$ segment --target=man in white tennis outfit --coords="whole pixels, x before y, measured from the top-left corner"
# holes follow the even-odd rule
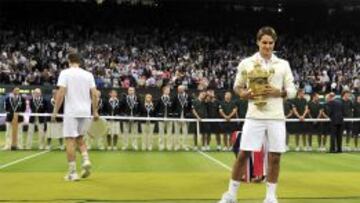
[[[79,148],[83,159],[82,165],[81,178],[87,178],[90,174],[91,164],[83,136],[84,136],[88,126],[89,118],[91,115],[91,107],[92,109],[94,119],[98,119],[97,96],[97,92],[93,75],[89,72],[79,67],[81,60],[79,55],[71,52],[68,56],[69,68],[62,70],[59,76],[57,85],[59,89],[57,92],[54,111],[51,119],[54,120],[65,97],[65,104],[63,126],[63,132],[66,142],[66,150],[69,167],[69,171],[64,180],[75,181],[80,180],[76,170],[76,149]]]
[[[233,167],[232,176],[229,185],[228,191],[224,193],[219,203],[233,203],[237,202],[237,194],[241,178],[244,174],[246,165],[246,161],[250,151],[259,151],[265,139],[268,143],[269,151],[268,157],[269,165],[267,173],[268,174],[266,186],[267,191],[264,203],[278,203],[276,195],[276,189],[278,180],[281,154],[286,151],[286,135],[285,118],[283,110],[283,99],[286,95],[289,99],[295,97],[296,93],[293,76],[288,62],[275,56],[273,52],[274,47],[277,37],[275,30],[270,27],[262,27],[257,34],[257,44],[259,48],[259,52],[250,57],[245,59],[239,64],[234,87],[235,92],[243,99],[249,100],[249,104],[245,122],[243,128],[243,133],[241,139],[240,149],[241,151]],[[261,68],[273,73],[268,80],[269,83],[261,94],[265,98],[266,104],[261,108],[255,105],[254,100],[256,95],[252,90],[248,88],[248,81],[246,75],[253,70],[256,64],[260,64]]]

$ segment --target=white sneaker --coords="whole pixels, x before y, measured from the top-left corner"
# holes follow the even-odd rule
[[[60,150],[63,151],[65,150],[65,146],[63,144],[61,147],[60,145]]]
[[[307,147],[307,151],[312,152],[313,151],[312,147],[308,146],[310,147]]]
[[[263,203],[278,203],[278,201],[275,197],[275,199],[265,199]]]
[[[237,203],[237,200],[235,196],[230,194],[231,193],[227,192],[225,193],[224,193],[221,199],[218,203]]]
[[[219,151],[221,151],[221,146],[217,146],[216,150]]]
[[[78,174],[75,172],[71,173],[69,173],[63,178],[67,181],[79,181],[80,180]]]
[[[297,152],[301,151],[300,150],[300,147],[296,147],[295,150]]]
[[[152,146],[149,146],[148,149],[148,151],[152,151]]]
[[[202,146],[201,149],[201,151],[206,151],[206,147]]]
[[[207,146],[206,149],[208,151],[210,151],[210,146]]]
[[[109,145],[107,148],[108,151],[111,151],[112,149],[111,145],[110,147]]]
[[[9,146],[5,146],[1,149],[4,151],[9,150],[11,148]]]
[[[198,151],[198,147],[196,146],[194,146],[193,149],[193,151]]]
[[[136,152],[138,150],[138,146],[137,145],[133,145],[133,148]]]
[[[127,149],[126,145],[125,147],[124,145],[122,148],[122,151],[126,151]]]
[[[50,150],[51,148],[50,144],[49,146],[48,144],[45,148],[46,150]]]
[[[228,148],[227,147],[223,147],[222,151],[228,151]]]
[[[104,151],[106,149],[104,148],[106,147],[102,146],[98,148],[100,151]]]
[[[112,150],[115,151],[117,151],[119,149],[115,146],[113,146]]]
[[[81,178],[86,178],[90,176],[91,172],[90,173],[91,166],[91,162],[89,160],[85,160],[83,164],[82,165]]]

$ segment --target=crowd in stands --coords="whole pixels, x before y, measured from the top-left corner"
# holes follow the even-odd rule
[[[151,26],[115,27],[108,29],[89,27],[78,25],[65,25],[61,24],[47,25],[31,25],[25,29],[21,26],[5,26],[0,23],[0,80],[0,84],[33,85],[55,85],[60,71],[66,67],[66,55],[70,49],[76,49],[83,57],[83,67],[94,73],[98,88],[158,87],[168,84],[174,87],[184,85],[191,89],[201,89],[210,88],[222,90],[231,88],[234,82],[237,65],[243,58],[253,54],[257,48],[254,39],[254,33],[243,32],[240,27],[235,26],[226,30],[220,29],[206,30],[189,30],[178,28],[159,28]],[[360,81],[359,77],[360,65],[359,36],[347,31],[329,33],[321,32],[309,34],[301,34],[281,33],[276,47],[276,54],[289,61],[293,71],[297,86],[305,88],[305,93],[333,91],[340,94],[343,90],[349,90],[357,93],[360,89]]]

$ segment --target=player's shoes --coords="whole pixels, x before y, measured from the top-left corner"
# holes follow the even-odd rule
[[[91,166],[91,162],[89,160],[85,160],[83,164],[82,165],[81,178],[86,178],[90,176],[91,172],[90,173]]]
[[[265,199],[263,203],[278,203],[278,201],[275,197],[274,199]]]
[[[67,181],[79,181],[80,179],[77,173],[75,172],[70,173],[70,172],[63,178]]]
[[[222,197],[221,200],[217,203],[237,203],[237,201],[236,196],[233,195],[228,192],[225,192]]]

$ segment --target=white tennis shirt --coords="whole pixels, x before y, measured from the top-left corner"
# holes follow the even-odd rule
[[[71,67],[61,71],[60,75],[58,79],[57,86],[66,87],[64,110],[65,115],[74,117],[89,116],[91,115],[91,98],[90,89],[96,87],[94,77],[91,73],[81,68]]]
[[[274,55],[272,55],[271,59],[266,62],[260,55],[261,54],[257,53],[241,61],[237,69],[236,80],[235,78],[234,88],[235,92],[239,87],[244,87],[248,85],[248,80],[247,82],[241,72],[245,71],[248,73],[253,70],[255,63],[260,63],[262,68],[268,70],[272,69],[275,71],[273,76],[269,80],[270,85],[281,90],[284,89],[287,93],[288,98],[292,98],[296,96],[297,91],[294,83],[294,79],[288,61],[279,58]],[[260,119],[285,119],[283,105],[283,98],[278,97],[276,98],[266,98],[267,103],[264,107],[260,109],[255,105],[253,100],[249,100],[248,110],[245,118]]]

